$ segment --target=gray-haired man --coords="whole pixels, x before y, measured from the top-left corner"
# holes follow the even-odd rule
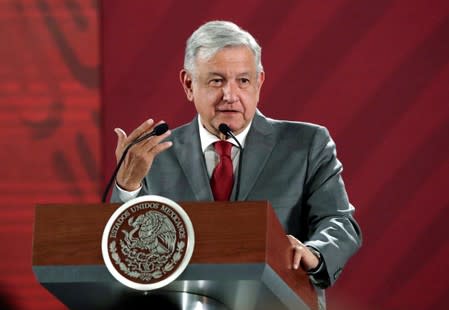
[[[302,268],[310,274],[311,280],[318,288],[326,288],[334,283],[349,258],[357,251],[361,244],[360,230],[352,215],[354,210],[348,199],[341,176],[342,167],[336,156],[335,145],[324,127],[307,123],[280,121],[267,118],[257,110],[259,96],[265,77],[261,60],[261,48],[250,34],[231,22],[213,21],[203,25],[194,32],[187,42],[184,65],[180,73],[180,79],[188,100],[194,104],[198,114],[192,122],[135,146],[130,151],[117,177],[117,184],[111,200],[122,202],[139,195],[148,194],[162,195],[177,201],[214,200],[209,180],[219,159],[212,145],[219,140],[225,140],[226,136],[218,128],[221,123],[227,124],[244,148],[243,156],[236,144],[231,150],[234,174],[238,173],[239,156],[242,156],[241,177],[238,200],[269,200],[285,230],[294,250],[292,261],[295,269]],[[118,139],[116,155],[119,159],[125,147],[133,140],[157,126],[151,119],[143,123],[128,136],[120,129],[116,129]],[[232,197],[236,190],[235,181]],[[236,143],[230,138],[229,143]]]

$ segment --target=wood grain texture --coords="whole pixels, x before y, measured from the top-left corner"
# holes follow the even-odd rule
[[[267,228],[266,213],[267,203],[249,202],[231,204],[227,202],[219,203],[196,202],[192,203],[181,203],[191,219],[195,232],[195,248],[191,263],[260,263],[266,260],[266,232]],[[104,227],[112,214],[118,206],[105,204],[74,204],[72,205],[40,205],[36,207],[34,242],[33,264],[40,265],[104,264],[101,253],[101,239]]]

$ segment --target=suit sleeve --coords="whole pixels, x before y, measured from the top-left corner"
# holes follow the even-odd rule
[[[361,247],[361,234],[360,229],[353,217],[354,207],[350,204],[341,175],[342,167],[336,156],[336,147],[327,130],[323,127],[318,127],[311,144],[308,156],[308,165],[305,190],[306,198],[305,204],[309,211],[308,223],[308,240],[305,244],[318,250],[322,256],[325,268],[318,274],[314,276],[314,284],[321,288],[325,288],[333,284],[340,274],[349,258]]]

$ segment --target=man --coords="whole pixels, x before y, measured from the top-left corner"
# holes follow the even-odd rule
[[[234,145],[230,148],[234,181],[238,172],[239,156],[242,156],[240,184],[236,183],[218,199],[234,199],[239,185],[238,200],[269,200],[286,232],[294,250],[293,269],[301,268],[308,272],[313,283],[320,288],[326,288],[334,283],[348,259],[361,245],[360,229],[352,217],[354,209],[348,200],[341,176],[342,166],[336,158],[335,146],[325,128],[308,123],[279,121],[267,118],[257,110],[260,92],[265,76],[261,62],[261,48],[250,34],[231,22],[216,21],[203,24],[188,40],[185,53],[184,68],[180,73],[180,79],[188,100],[194,104],[198,115],[192,122],[160,136],[155,136],[131,148],[117,177],[117,184],[112,197],[112,201],[123,202],[142,194],[158,194],[177,201],[212,200],[217,199],[213,182],[215,170],[226,161],[217,146],[228,137],[219,130],[219,124],[227,124],[245,150],[241,153],[234,139],[226,139]],[[157,125],[150,119],[142,124],[128,136],[120,129],[115,129],[118,139],[116,154],[118,159],[128,144],[141,135],[150,131]]]

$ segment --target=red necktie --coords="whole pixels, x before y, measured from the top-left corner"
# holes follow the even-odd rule
[[[233,172],[233,166],[232,162],[231,155],[232,144],[226,141],[220,141],[214,143],[215,149],[220,158],[220,160],[213,172],[211,179],[211,186],[213,194],[215,201],[225,201],[229,200],[232,190],[234,181]]]

